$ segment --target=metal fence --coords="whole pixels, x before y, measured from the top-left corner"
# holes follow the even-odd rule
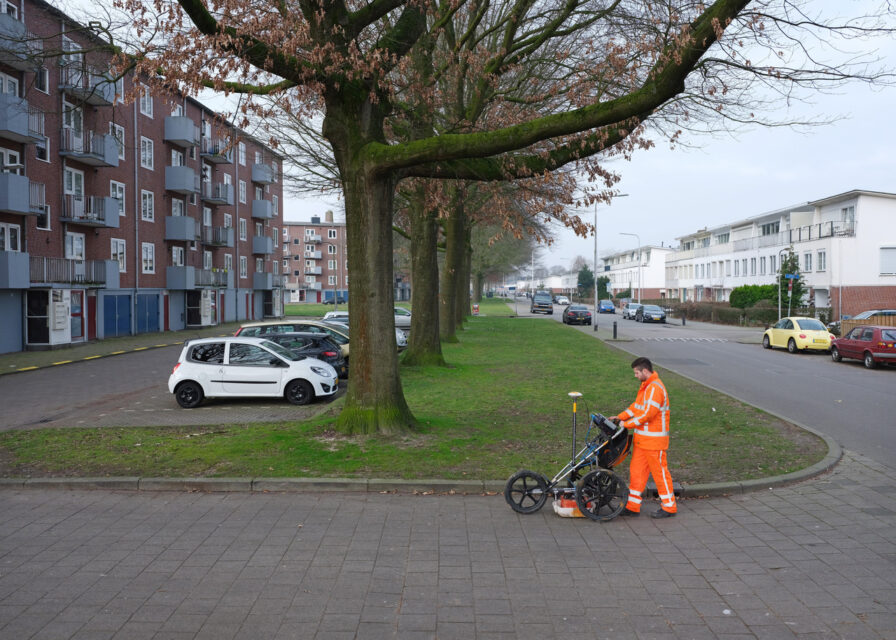
[[[35,283],[67,283],[90,284],[106,284],[105,262],[101,260],[77,260],[61,258],[30,256],[30,282]]]

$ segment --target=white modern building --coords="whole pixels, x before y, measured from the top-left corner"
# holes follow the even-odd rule
[[[616,297],[618,293],[629,290],[633,300],[646,300],[667,298],[666,269],[666,260],[675,250],[671,247],[648,245],[625,250],[603,256],[603,271],[597,275],[609,278],[608,290]]]
[[[682,301],[727,301],[734,287],[755,284],[774,284],[781,260],[791,249],[799,258],[800,271],[809,292],[809,302],[818,307],[831,307],[834,317],[875,308],[896,308],[896,194],[855,190],[845,193],[781,209],[721,226],[703,229],[679,238],[679,249],[666,257],[665,278],[668,297]]]

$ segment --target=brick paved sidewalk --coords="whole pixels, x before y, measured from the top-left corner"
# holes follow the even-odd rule
[[[531,517],[515,514],[499,496],[284,493],[175,493],[1,489],[0,502],[0,638],[106,639],[457,638],[770,638],[896,638],[896,472],[849,453],[833,472],[792,487],[725,498],[682,500],[677,518],[659,522],[644,517],[603,523],[557,518],[548,507]]]

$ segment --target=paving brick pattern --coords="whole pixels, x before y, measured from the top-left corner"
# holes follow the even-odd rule
[[[631,638],[896,639],[896,471],[849,453],[833,472],[796,486],[737,496],[682,500],[677,518],[657,522],[645,516],[603,523],[559,518],[547,507],[533,516],[517,516],[499,496],[279,493],[137,492],[0,488],[0,639],[95,640],[415,638]]]

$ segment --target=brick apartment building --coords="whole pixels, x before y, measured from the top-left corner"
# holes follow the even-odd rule
[[[289,302],[332,302],[335,298],[341,303],[348,300],[348,265],[346,249],[346,234],[345,223],[334,222],[333,212],[327,210],[323,221],[317,216],[313,216],[309,222],[285,222],[283,228],[283,274]]]
[[[0,0],[0,319],[5,330],[0,335],[0,352],[55,347],[95,339],[282,315],[281,237],[282,213],[281,157],[192,98],[146,90],[130,104],[123,97],[142,87],[136,77],[110,80],[108,58],[79,24],[43,0]]]

